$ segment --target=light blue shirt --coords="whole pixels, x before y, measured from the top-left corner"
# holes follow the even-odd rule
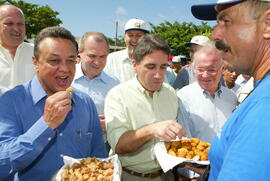
[[[68,114],[63,123],[53,131],[46,123],[43,117],[44,107],[47,95],[41,86],[36,76],[32,80],[23,85],[18,86],[0,96],[0,178],[8,177],[7,180],[26,181],[35,181],[40,180],[45,181],[49,181],[53,175],[63,164],[62,154],[76,158],[91,157],[104,157],[106,156],[100,123],[98,117],[94,104],[90,97],[79,91],[75,91],[72,96],[72,109]]]
[[[76,67],[76,73],[74,81],[72,85],[72,87],[81,91],[87,94],[91,97],[95,104],[97,109],[98,114],[104,114],[104,104],[105,98],[110,89],[119,84],[119,80],[118,79],[103,71],[98,76],[91,80],[83,74],[81,67],[81,64],[77,64]]]
[[[254,90],[239,106],[230,117],[222,129],[222,130],[215,138],[211,146],[209,153],[209,159],[211,163],[211,168],[209,177],[209,181],[253,181],[255,180],[260,181],[269,179],[270,159],[270,114],[270,75],[262,80],[257,80],[254,85]]]
[[[215,96],[214,98],[206,91],[201,88],[196,80],[193,84],[188,85],[177,91],[177,95],[180,100],[180,106],[178,118],[179,123],[181,123],[190,137],[195,137],[207,142],[211,143],[214,137],[220,130],[226,121],[229,116],[231,115],[237,104],[237,98],[235,94],[230,90],[224,86],[220,86],[218,90],[215,92]]]

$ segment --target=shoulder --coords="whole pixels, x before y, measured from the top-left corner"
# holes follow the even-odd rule
[[[179,90],[177,92],[177,96],[180,97],[183,95],[186,96],[192,96],[194,92],[195,93],[197,92],[201,89],[200,88],[197,82],[192,82],[194,83],[185,86]]]
[[[24,42],[20,45],[25,49],[29,49],[33,50],[34,48],[34,44],[26,42]]]
[[[105,81],[111,84],[115,84],[116,85],[120,83],[120,81],[114,76],[108,72],[104,71],[102,72],[102,76],[104,76]]]
[[[19,85],[10,90],[5,92],[5,93],[0,96],[0,102],[6,104],[6,103],[17,102],[17,101],[22,102],[20,101],[24,102],[28,101],[29,97],[27,95],[27,91],[29,83],[27,83],[23,85]]]

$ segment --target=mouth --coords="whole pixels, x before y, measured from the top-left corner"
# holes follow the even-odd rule
[[[59,87],[64,87],[65,88],[69,86],[68,83],[69,85],[69,76],[57,76],[56,78],[56,82]]]
[[[21,33],[14,31],[9,34],[13,37],[20,38],[21,37]]]
[[[227,52],[231,51],[230,47],[222,41],[216,41],[215,45],[217,49],[223,51],[225,53],[229,53]]]

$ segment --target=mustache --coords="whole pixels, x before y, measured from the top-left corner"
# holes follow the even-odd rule
[[[216,41],[215,45],[218,50],[225,51],[230,51],[231,49],[229,46],[222,41]]]

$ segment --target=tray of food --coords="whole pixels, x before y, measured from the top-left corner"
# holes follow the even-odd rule
[[[94,181],[98,180],[107,181],[120,181],[121,175],[121,167],[120,162],[118,159],[117,155],[114,155],[106,159],[92,158],[92,157],[80,159],[75,159],[71,157],[65,156],[63,156],[64,161],[64,165],[56,174],[51,180],[54,181]]]
[[[209,165],[208,154],[208,152],[210,148],[210,144],[200,140],[197,138],[184,138],[180,140],[173,140],[169,142],[159,142],[155,145],[154,150],[156,157],[164,172],[166,172],[174,167],[179,164],[186,162],[191,163],[195,163],[201,165]]]

